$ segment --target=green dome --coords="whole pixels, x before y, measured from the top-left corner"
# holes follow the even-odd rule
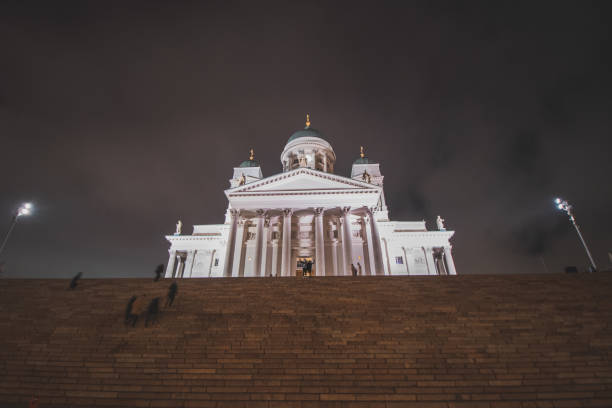
[[[376,163],[370,160],[366,157],[361,158],[361,157],[357,159],[352,163],[355,164],[374,164]]]
[[[290,137],[288,141],[288,143],[296,139],[303,137],[315,137],[323,139],[323,137],[319,131],[313,128],[307,126],[303,130],[299,130],[293,133]]]
[[[246,167],[258,167],[260,166],[258,162],[254,160],[246,160],[242,162],[239,167],[243,168]]]

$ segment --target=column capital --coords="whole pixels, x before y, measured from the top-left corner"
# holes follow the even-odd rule
[[[265,216],[264,221],[264,227],[268,228],[270,224],[270,220],[269,216]]]
[[[342,207],[341,210],[343,214],[344,215],[348,215],[350,213],[351,209],[351,207],[349,206],[345,207]]]
[[[320,216],[323,215],[324,209],[323,207],[316,207],[318,208],[314,208],[314,212],[316,216]]]
[[[283,209],[283,213],[284,217],[290,217],[293,213],[293,209]]]
[[[239,215],[239,210],[232,208],[233,209],[229,209],[231,215],[234,217]]]
[[[256,213],[258,217],[263,217],[266,213],[266,211],[262,209],[258,209],[257,208]]]

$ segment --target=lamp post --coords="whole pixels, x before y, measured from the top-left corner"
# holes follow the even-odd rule
[[[572,212],[572,207],[567,201],[557,197],[554,201],[558,209],[566,212],[575,228],[578,235],[584,247],[589,259],[591,266],[592,272],[596,271],[596,265],[594,261],[586,243],[582,235],[578,225]]]
[[[0,255],[1,255],[8,240],[10,235],[16,224],[19,217],[24,216],[30,215],[32,211],[32,203],[23,203],[19,208],[13,216],[11,223],[7,232],[0,247]]]

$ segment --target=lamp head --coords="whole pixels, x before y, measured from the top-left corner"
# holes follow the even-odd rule
[[[553,201],[557,204],[561,204],[561,200],[562,202],[561,198],[557,198]]]
[[[19,207],[17,214],[18,218],[19,216],[30,215],[32,211],[32,204],[28,202],[23,204]]]

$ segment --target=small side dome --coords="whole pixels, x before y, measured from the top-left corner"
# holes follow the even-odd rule
[[[360,146],[360,157],[353,162],[353,164],[376,164],[376,162],[372,160],[371,160],[367,157],[365,155],[363,146]]]
[[[245,160],[238,166],[242,168],[247,167],[260,167],[259,163],[257,161],[253,160]]]
[[[353,164],[372,164],[376,163],[372,161],[366,157],[362,158],[359,158],[354,161]]]

